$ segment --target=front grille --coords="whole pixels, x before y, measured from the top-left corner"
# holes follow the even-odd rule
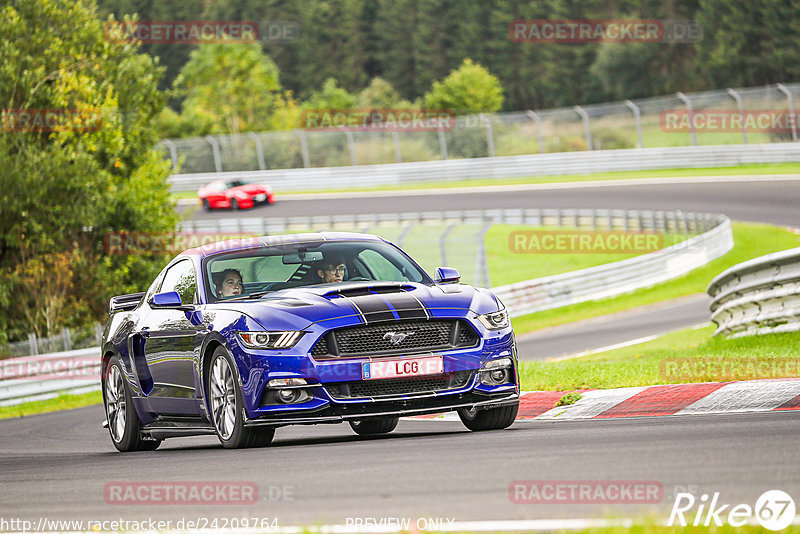
[[[458,372],[415,378],[385,379],[367,380],[327,384],[326,389],[333,399],[373,397],[419,394],[445,391],[465,387],[471,380],[474,371],[458,371]]]
[[[467,348],[476,346],[479,342],[478,333],[463,320],[427,320],[423,319],[388,322],[345,328],[330,332],[320,339],[310,352],[314,357],[331,358],[364,355],[410,353],[457,348]]]

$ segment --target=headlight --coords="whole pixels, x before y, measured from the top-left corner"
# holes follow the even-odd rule
[[[293,347],[305,333],[300,331],[279,331],[277,332],[238,332],[238,336],[245,347],[257,349],[285,349]]]
[[[496,312],[480,315],[477,317],[486,328],[490,330],[497,330],[505,328],[509,326],[509,317],[506,309],[505,308]]]

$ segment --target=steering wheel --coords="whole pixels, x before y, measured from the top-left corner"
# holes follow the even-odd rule
[[[352,277],[345,281],[371,281],[371,280],[365,277],[357,276],[353,277]]]

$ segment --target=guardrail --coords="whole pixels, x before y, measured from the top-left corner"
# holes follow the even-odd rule
[[[0,360],[0,406],[6,406],[20,403],[53,398],[63,393],[71,393],[76,394],[93,391],[100,389],[99,371],[100,359],[100,351],[99,347],[78,350]]]
[[[605,211],[609,220],[608,229],[652,230],[672,232],[686,231],[687,227],[700,229],[704,232],[687,240],[655,252],[620,261],[594,267],[493,288],[496,295],[504,301],[512,317],[592,300],[608,298],[653,285],[678,277],[723,255],[733,247],[733,241],[730,220],[722,214],[702,214],[674,212],[653,212],[618,210],[577,210],[576,217],[580,217],[580,211],[589,212]]]
[[[199,187],[218,179],[236,179],[265,182],[276,191],[306,191],[450,181],[572,174],[588,174],[606,172],[682,168],[718,167],[751,164],[797,162],[800,158],[800,143],[776,143],[765,144],[673,147],[572,152],[436,161],[333,167],[303,168],[233,172],[176,174],[167,178],[173,192],[196,191]]]
[[[713,335],[727,335],[734,337],[768,333],[794,331],[800,330],[800,248],[794,248],[753,259],[731,267],[713,279],[707,290],[713,299],[710,305],[712,320],[718,327]]]
[[[480,237],[476,261],[483,269],[488,283],[488,273],[483,237],[492,224],[524,225],[599,230],[651,231],[686,234],[688,239],[658,251],[604,265],[493,288],[513,316],[609,297],[657,284],[682,275],[726,253],[733,245],[730,221],[725,215],[675,211],[587,209],[537,209],[531,208],[335,216],[187,221],[182,230],[254,233],[263,234],[319,229],[358,228],[365,231],[387,226],[402,227],[398,245],[413,225],[424,224],[445,228],[444,236],[455,223],[476,225]],[[0,406],[55,397],[59,392],[75,393],[99,389],[99,347],[75,351],[0,360]],[[445,251],[442,245],[441,254],[444,260]]]

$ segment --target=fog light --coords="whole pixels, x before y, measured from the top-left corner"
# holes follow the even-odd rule
[[[501,383],[505,381],[506,375],[506,369],[497,369],[489,372],[489,376],[492,381],[497,383]]]
[[[277,394],[280,401],[287,404],[293,403],[297,399],[298,399],[302,392],[295,390],[278,390]]]

